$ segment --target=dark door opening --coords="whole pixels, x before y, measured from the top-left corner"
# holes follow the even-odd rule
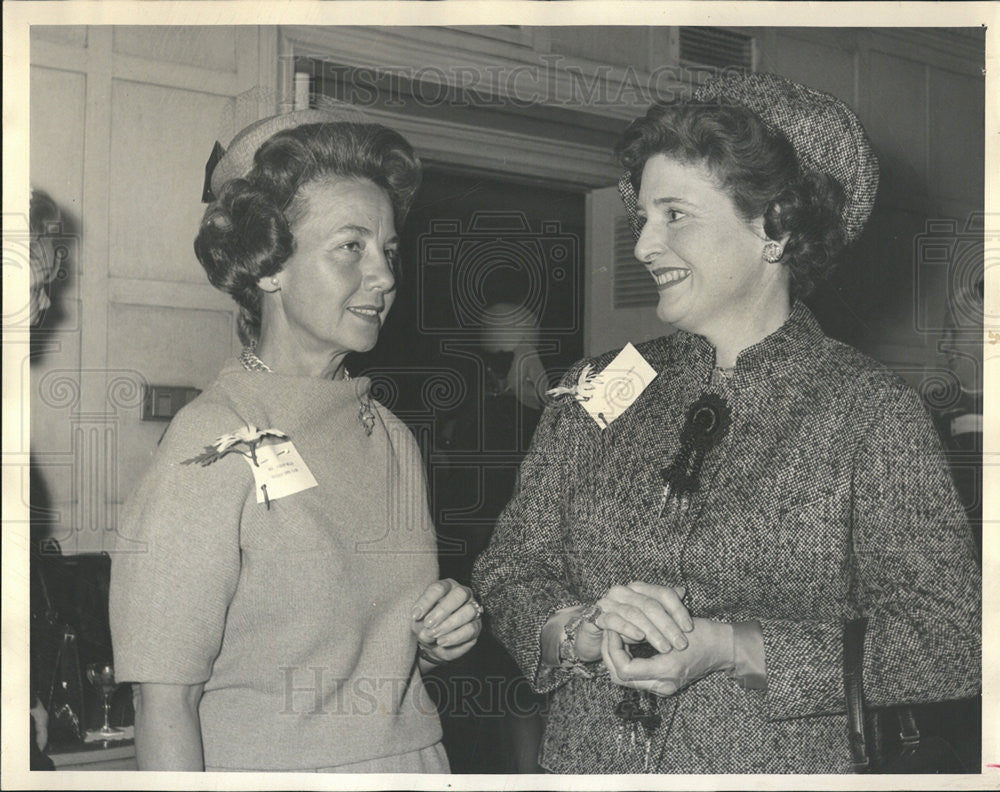
[[[352,371],[373,370],[389,377],[394,370],[408,380],[415,366],[461,365],[449,350],[455,343],[477,338],[488,306],[498,302],[524,307],[537,315],[547,370],[558,374],[582,356],[584,192],[524,184],[497,177],[427,167],[416,202],[400,232],[403,262],[394,305],[372,353],[354,357]],[[399,392],[395,404],[404,413],[420,409],[419,394]]]
[[[372,377],[372,393],[406,423],[415,434],[425,456],[433,515],[440,534],[445,537],[454,518],[447,510],[465,507],[462,524],[481,523],[480,539],[486,539],[497,509],[476,499],[479,485],[469,481],[468,504],[439,475],[445,466],[454,471],[454,450],[461,449],[464,462],[513,468],[530,444],[533,412],[522,422],[513,410],[507,418],[520,424],[508,427],[499,416],[487,417],[495,390],[483,330],[490,320],[490,308],[502,303],[510,316],[531,315],[538,320],[533,342],[547,384],[555,384],[566,369],[583,355],[583,273],[584,193],[431,167],[427,171],[415,204],[401,230],[402,269],[394,303],[374,351],[348,361],[349,370]],[[457,547],[442,546],[442,567],[464,578],[482,542],[465,540]],[[448,419],[464,410],[462,437],[442,437]],[[509,497],[508,487],[491,487],[491,500]],[[511,437],[502,441],[497,437],[509,431]]]
[[[417,200],[401,232],[403,262],[395,302],[374,351],[348,363],[350,370],[372,376],[372,393],[412,429],[424,453],[432,515],[437,533],[441,575],[469,585],[474,558],[487,546],[498,516],[515,490],[519,464],[529,446],[543,406],[537,397],[583,354],[583,273],[584,193],[429,167]],[[536,772],[543,700],[532,695],[513,661],[486,631],[474,649],[458,661],[434,672],[430,692],[439,710],[452,772]]]

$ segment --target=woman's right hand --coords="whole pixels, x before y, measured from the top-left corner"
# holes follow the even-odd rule
[[[582,621],[577,631],[575,647],[578,657],[586,662],[602,659],[602,639],[605,630],[612,630],[621,635],[626,644],[647,641],[661,654],[687,647],[688,643],[685,633],[690,632],[694,626],[690,615],[682,600],[685,594],[685,587],[672,587],[635,581],[625,586],[617,585],[612,587],[596,602],[602,611],[594,621]]]
[[[48,715],[47,711],[38,698],[33,696],[33,704],[30,710],[30,714],[34,721],[36,742],[39,751],[44,751],[48,741]]]

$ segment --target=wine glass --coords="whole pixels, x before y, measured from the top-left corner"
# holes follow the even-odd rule
[[[101,696],[103,703],[103,726],[96,734],[107,739],[121,736],[125,733],[121,729],[112,728],[109,723],[110,705],[111,697],[118,686],[114,677],[114,666],[110,663],[92,663],[85,668],[88,681],[97,689]]]

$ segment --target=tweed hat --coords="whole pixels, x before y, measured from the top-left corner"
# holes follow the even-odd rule
[[[337,108],[314,108],[299,110],[268,117],[253,123],[241,130],[234,138],[227,149],[217,142],[207,163],[203,202],[211,202],[219,195],[226,182],[246,175],[252,169],[255,152],[265,141],[278,132],[306,124],[348,122],[364,122],[362,115],[346,106]]]
[[[846,242],[850,243],[859,236],[872,210],[878,185],[878,162],[867,134],[853,111],[833,95],[806,87],[770,73],[744,73],[732,72],[713,78],[696,90],[693,96],[694,102],[739,105],[753,111],[770,130],[783,132],[794,148],[802,171],[823,171],[838,181],[845,193],[845,201],[841,216],[841,223]],[[627,172],[619,181],[619,190],[628,212],[633,232],[638,238],[637,198]]]

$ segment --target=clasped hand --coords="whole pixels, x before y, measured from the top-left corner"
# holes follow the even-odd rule
[[[612,680],[617,684],[666,696],[672,695],[698,679],[719,670],[732,668],[732,629],[730,625],[708,619],[692,618],[683,602],[685,589],[638,582],[613,587],[597,602],[602,612],[593,622],[582,622],[577,632],[576,649],[581,660],[592,661],[602,659]],[[658,653],[648,658],[632,657],[626,646],[646,640]]]
[[[728,671],[733,668],[732,627],[728,624],[708,619],[694,618],[694,629],[689,634],[688,648],[656,654],[649,658],[631,657],[621,635],[611,630],[604,631],[602,645],[602,658],[612,680],[617,684],[651,692],[661,696],[673,695],[693,682],[717,671]]]
[[[471,590],[451,579],[443,579],[430,584],[417,601],[412,611],[411,631],[415,633],[425,653],[438,662],[448,662],[462,656],[474,646],[482,629],[481,610],[476,603]]]

